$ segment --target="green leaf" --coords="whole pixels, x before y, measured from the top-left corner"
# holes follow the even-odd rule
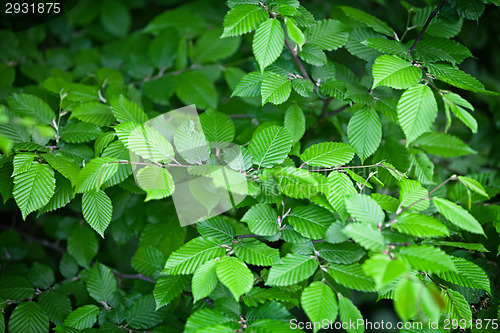
[[[215,288],[218,282],[216,273],[216,269],[217,261],[214,259],[204,263],[204,264],[198,267],[193,276],[192,283],[192,290],[194,301],[195,303],[203,298],[207,297]]]
[[[131,260],[131,267],[139,273],[151,277],[155,277],[163,269],[166,260],[163,254],[160,250],[155,247],[151,246],[143,246],[138,248]]]
[[[70,180],[73,185],[75,185],[80,168],[74,161],[63,156],[52,153],[46,153],[41,156],[48,162],[51,167],[60,173],[65,177]]]
[[[207,261],[224,255],[226,251],[218,242],[200,237],[198,237],[188,242],[179,249],[171,254],[166,263],[165,268],[162,274],[172,274],[176,275],[181,274],[191,274],[195,272],[197,268]]]
[[[57,325],[62,325],[66,317],[71,313],[72,309],[71,302],[69,297],[59,292],[55,291],[46,291],[39,295],[38,300],[40,305],[44,308],[47,313],[48,317],[50,321]]]
[[[108,304],[112,299],[113,295],[118,289],[117,285],[117,281],[114,275],[111,270],[107,267],[97,262],[91,269],[86,282],[88,292],[91,297],[99,303],[104,302]]]
[[[481,289],[486,291],[491,295],[490,281],[487,275],[480,267],[473,263],[469,261],[459,257],[449,256],[456,268],[456,271],[437,272],[436,276],[437,275],[444,280],[461,286],[476,289]]]
[[[294,284],[304,280],[312,276],[318,267],[318,265],[315,259],[308,256],[299,255],[291,253],[282,259],[283,263],[279,263],[272,266],[269,272],[269,276],[266,285],[273,286],[286,286]]]
[[[410,209],[418,212],[428,208],[429,206],[428,190],[422,187],[418,181],[406,179],[402,179],[399,183],[400,193],[400,197],[401,207],[405,208],[411,206]]]
[[[289,223],[302,235],[311,239],[320,239],[324,238],[326,232],[333,220],[333,213],[324,208],[311,204],[307,206],[294,207],[291,212],[288,219]]]
[[[75,184],[75,193],[81,193],[88,192],[94,190],[98,190],[102,184],[112,177],[117,171],[119,166],[118,162],[119,160],[115,158],[105,157],[99,157],[93,159],[82,168],[78,174]]]
[[[282,163],[292,148],[292,140],[288,132],[285,127],[281,127],[274,125],[272,125],[255,134],[250,142],[248,149],[249,153],[252,155],[254,164],[256,164],[260,167],[271,167],[276,164]]]
[[[310,166],[327,167],[331,167],[349,163],[354,156],[354,150],[348,145],[344,143],[334,142],[325,142],[321,143],[315,144],[305,150],[301,155],[301,159]]]
[[[276,61],[282,52],[285,41],[284,32],[279,21],[276,19],[268,19],[260,24],[255,33],[252,45],[253,52],[256,59],[259,64],[261,71]]]
[[[378,226],[382,224],[385,218],[385,215],[380,206],[376,201],[369,196],[365,195],[358,194],[349,196],[345,200],[346,206],[348,211],[356,221],[360,222],[373,224],[374,226]]]
[[[98,136],[102,134],[101,130],[97,125],[89,123],[80,122],[76,123],[72,123],[65,126],[62,131],[61,138],[63,140],[70,143],[80,143],[95,140]]]
[[[244,4],[233,7],[226,15],[223,22],[224,30],[221,38],[240,35],[250,32],[254,30],[263,22],[269,17],[268,15],[262,6],[248,5]]]
[[[380,206],[383,210],[390,212],[396,212],[397,209],[399,205],[399,201],[395,198],[391,196],[378,193],[371,193],[371,198],[375,200]]]
[[[389,37],[393,37],[395,33],[393,29],[387,25],[388,24],[373,16],[360,10],[347,6],[343,6],[339,8],[341,8],[347,16],[354,20],[361,22],[365,24],[377,32],[384,34]]]
[[[434,75],[437,79],[456,87],[462,89],[476,92],[480,92],[485,90],[484,85],[475,78],[469,74],[462,71],[447,64],[426,64],[427,68],[430,74]]]
[[[347,27],[339,21],[330,19],[326,20],[318,21],[314,26],[308,27],[305,31],[306,40],[308,44],[312,44],[317,46],[324,50],[331,51],[343,46],[347,42],[348,36]]]
[[[476,151],[471,148],[465,143],[457,137],[448,134],[437,132],[432,132],[428,133],[424,133],[413,142],[414,145],[424,150],[428,153],[444,157],[455,157],[470,154],[476,153]]]
[[[303,97],[310,97],[312,92],[313,92],[314,88],[313,84],[308,80],[299,78],[295,78],[290,82],[292,82],[292,86],[295,91],[300,95]]]
[[[339,306],[339,311],[340,321],[344,323],[363,321],[363,317],[361,313],[358,308],[354,305],[350,299],[339,294],[339,301],[338,299]],[[365,333],[365,325],[355,325],[353,328],[350,324],[345,330],[349,333]]]
[[[258,97],[261,93],[261,87],[262,81],[269,75],[269,71],[263,73],[255,71],[249,73],[242,77],[234,89],[233,93],[232,93],[231,97],[235,96],[246,97]]]
[[[122,3],[116,0],[104,0],[101,4],[100,17],[100,21],[104,29],[111,34],[115,36],[122,37],[126,35],[130,27],[131,23],[131,16],[129,11],[127,7]]]
[[[262,105],[268,102],[277,105],[284,103],[290,95],[291,91],[291,83],[289,78],[285,76],[279,74],[273,73],[268,73],[262,82],[261,88],[262,100]]]
[[[176,297],[182,293],[185,288],[189,285],[189,277],[182,275],[174,276],[176,275],[165,276],[160,278],[156,284],[153,293],[156,305],[156,310],[168,304]]]
[[[98,243],[94,232],[87,227],[81,226],[80,227],[74,228],[70,235],[68,239],[67,246],[67,250],[70,255],[76,260],[79,265],[87,268],[94,257],[97,253],[98,249]]]
[[[446,38],[426,37],[424,42],[419,44],[415,50],[423,52],[427,49],[428,50],[436,50],[444,52],[455,60],[450,62],[461,63],[465,59],[473,56],[469,49],[455,40]]]
[[[14,156],[13,163],[12,161],[13,167],[13,171],[11,177],[13,177],[17,175],[25,172],[30,169],[33,163],[32,163],[35,158],[37,155],[33,153],[27,152],[29,153],[20,153]]]
[[[120,95],[119,98],[111,100],[110,105],[114,116],[120,123],[127,122],[132,122],[143,123],[149,119],[140,106],[133,102],[128,100],[122,95]]]
[[[378,115],[373,107],[366,107],[356,112],[354,116],[349,121],[347,129],[347,133],[350,145],[353,147],[362,162],[376,151],[380,144],[382,137],[382,126]]]
[[[381,55],[376,59],[372,69],[374,82],[372,88],[379,86],[386,86],[398,89],[406,89],[420,82],[422,78],[422,70],[411,63],[396,56],[386,55]]]
[[[327,179],[329,185],[328,196],[327,194],[328,201],[344,221],[348,216],[347,209],[345,203],[345,198],[352,194],[356,194],[357,193],[352,182],[348,176],[344,174],[334,170],[329,175]]]
[[[236,256],[245,262],[251,265],[266,266],[270,266],[277,263],[281,263],[278,249],[272,248],[262,242],[256,240],[244,241],[242,240],[235,245],[234,249]]]
[[[79,307],[72,311],[64,321],[64,325],[72,328],[81,329],[89,328],[93,326],[97,320],[97,316],[99,312],[99,308],[94,305],[86,305]]]
[[[222,29],[216,28],[205,32],[197,41],[193,50],[192,57],[193,61],[204,63],[219,61],[233,55],[238,50],[241,38],[237,37],[221,38]]]
[[[330,264],[328,268],[328,272],[333,279],[339,284],[351,289],[362,291],[370,292],[375,290],[375,282],[364,273],[362,267],[358,262],[353,264],[345,265]]]
[[[462,294],[449,288],[444,290],[446,307],[444,312],[449,314],[450,319],[455,319],[459,321],[461,320],[468,324],[472,319],[472,314],[471,307]]]
[[[319,256],[327,260],[327,261],[339,264],[349,264],[357,261],[361,259],[365,253],[360,247],[350,242],[344,242],[336,244],[331,244],[324,242],[317,245]]]
[[[144,330],[155,326],[164,320],[165,313],[160,311],[155,311],[155,301],[152,294],[149,294],[141,297],[136,298],[128,310],[126,316],[126,320],[131,328],[140,330]]]
[[[22,214],[23,220],[32,212],[46,205],[54,194],[55,186],[55,182],[54,171],[49,165],[36,162],[32,162],[31,167],[25,172],[14,177],[13,197]]]
[[[207,238],[211,237],[216,238],[226,243],[232,243],[236,234],[235,229],[228,221],[219,216],[202,221],[196,224],[197,229],[201,236]]]
[[[175,186],[172,176],[166,169],[166,168],[154,165],[148,165],[139,169],[136,175],[136,182],[138,186],[146,192],[146,202],[151,200],[162,199],[169,196],[174,192]]]
[[[342,229],[342,233],[350,237],[357,243],[365,248],[369,250],[376,251],[380,251],[386,248],[385,240],[380,230],[375,226],[371,224],[361,223],[351,223]]]
[[[34,286],[43,289],[47,289],[54,284],[55,280],[54,272],[49,266],[35,262],[32,266],[27,275],[28,279],[32,282]]]
[[[397,110],[399,123],[405,134],[407,142],[406,143],[407,145],[425,132],[429,130],[437,115],[437,104],[431,89],[426,85],[418,84],[411,87],[403,93],[398,103]]]
[[[116,120],[110,107],[104,104],[96,102],[89,102],[81,104],[71,111],[71,118],[76,118],[83,122],[94,124],[100,126],[109,126]]]
[[[305,43],[306,39],[301,29],[297,27],[297,26],[292,20],[285,18],[285,21],[288,37],[289,35],[290,39],[298,45],[301,46]]]
[[[400,215],[395,222],[390,226],[402,233],[419,237],[433,237],[448,236],[449,232],[446,226],[437,219],[431,216],[417,214],[413,213]]]
[[[98,233],[104,238],[104,232],[111,221],[113,210],[112,203],[110,199],[103,190],[92,190],[83,194],[82,201],[82,211],[84,218],[94,230]]]
[[[284,126],[290,134],[293,143],[297,142],[301,139],[305,132],[305,118],[304,114],[301,109],[298,105],[291,105],[287,110],[285,114],[284,122]]]
[[[422,282],[414,277],[408,277],[400,280],[395,289],[394,294],[394,307],[396,311],[399,316],[403,321],[407,321],[414,318],[417,314],[421,306],[415,306],[420,303],[420,294],[424,288]]]
[[[115,127],[116,134],[125,147],[145,159],[155,162],[170,162],[174,155],[173,147],[167,139],[154,128],[149,126],[131,122],[126,122]]]
[[[448,92],[442,96],[444,102],[445,108],[445,112],[449,113],[450,109],[458,119],[468,127],[470,128],[473,133],[477,133],[478,125],[476,120],[467,110],[474,111],[473,106],[467,101],[460,96],[454,93]],[[447,124],[446,130],[449,125]]]
[[[476,180],[468,177],[462,176],[458,176],[459,181],[468,189],[483,196],[487,198],[489,198],[489,196],[486,192],[483,186]]]
[[[201,332],[214,333],[218,332],[225,333],[228,331],[223,328],[227,326],[221,325],[221,324],[233,321],[233,318],[223,314],[219,311],[214,309],[204,308],[193,313],[188,319],[184,328],[184,332],[188,333]]]
[[[314,281],[307,287],[303,291],[301,295],[301,305],[308,317],[312,323],[319,322],[326,320],[334,322],[336,320],[338,312],[338,304],[334,293],[330,287],[323,283],[318,281]],[[314,328],[314,332],[316,332],[321,328],[315,325]]]
[[[375,280],[377,287],[379,290],[383,288],[390,283],[408,271],[408,270],[404,262],[400,260],[392,260],[389,256],[385,255],[376,254],[367,259],[363,264],[363,269],[366,274]]]
[[[365,41],[361,43],[384,53],[393,54],[404,59],[409,60],[412,58],[409,54],[409,47],[401,42],[394,40],[389,39],[385,38],[369,38],[365,40]]]
[[[239,301],[240,296],[248,292],[252,289],[254,277],[250,270],[243,261],[235,257],[224,256],[217,262],[216,269],[216,273],[219,281],[229,289],[233,295],[236,301]]]
[[[481,225],[468,211],[452,202],[445,199],[436,197],[433,201],[434,205],[443,216],[453,224],[462,229],[473,233],[485,235],[483,229]]]
[[[175,91],[180,100],[186,105],[195,104],[197,108],[205,109],[210,108],[216,108],[218,99],[217,92],[213,84],[202,72],[196,71],[187,71],[175,77]]]
[[[232,120],[226,115],[220,112],[212,110],[208,110],[200,115],[200,122],[207,141],[214,143],[219,143],[232,142],[234,138],[235,132],[235,126]]]
[[[193,164],[200,164],[210,159],[210,150],[202,129],[200,123],[191,120],[183,123],[177,128],[174,137],[174,144],[177,151],[186,162]]]
[[[241,221],[246,222],[251,232],[259,235],[266,236],[273,236],[278,232],[280,226],[278,224],[277,213],[269,204],[261,203],[251,207],[245,214],[241,219]]]
[[[9,332],[16,333],[23,333],[27,332],[34,333],[45,333],[49,331],[49,319],[46,312],[38,303],[34,302],[23,302],[16,307],[12,313],[9,319],[8,324]]]
[[[43,124],[51,124],[52,120],[56,118],[55,114],[51,109],[48,104],[41,99],[33,95],[27,94],[13,94],[8,97],[8,104],[10,108],[13,112],[19,116],[24,117],[32,118],[38,121]]]
[[[279,184],[281,192],[290,197],[299,199],[302,198],[308,198],[317,193],[322,184],[318,184],[318,180],[313,173],[303,169],[292,167],[277,168],[274,175]]]
[[[423,245],[413,245],[406,247],[402,247],[399,252],[403,260],[409,263],[412,268],[416,270],[432,273],[450,271],[456,270],[453,261],[451,261],[444,251],[438,248],[428,245],[421,244]]]
[[[32,283],[25,277],[21,275],[5,275],[0,278],[0,297],[3,299],[9,299],[15,301],[21,301],[26,298],[33,297],[35,289]]]
[[[327,64],[327,59],[324,51],[319,46],[311,44],[307,43],[309,44],[304,45],[300,51],[298,52],[298,56],[307,63],[314,66],[322,66],[326,64]]]

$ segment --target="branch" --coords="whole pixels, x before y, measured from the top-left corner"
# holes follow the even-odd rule
[[[113,272],[116,277],[122,279],[138,279],[146,281],[151,283],[156,284],[156,281],[153,279],[149,277],[142,274],[125,274],[117,273]]]
[[[386,227],[391,225],[392,223],[396,221],[397,217],[410,208],[421,201],[425,199],[430,199],[430,195],[432,194],[447,183],[452,180],[456,180],[459,178],[455,175],[452,175],[428,193],[428,195],[419,199],[403,209],[398,212],[390,219],[386,225]]]
[[[40,239],[32,236],[28,234],[22,232],[16,229],[3,226],[0,226],[2,228],[6,230],[11,229],[17,232],[20,236],[24,238],[30,243],[36,243],[46,247],[51,248],[61,253],[62,254],[66,253],[66,250],[56,244],[49,241],[45,239]]]
[[[441,2],[436,8],[429,16],[429,17],[424,25],[416,39],[410,48],[409,52],[410,56],[412,52],[422,37],[424,33],[431,21],[437,14],[441,8],[446,2],[448,0],[442,0]]]
[[[317,87],[314,81],[310,78],[301,61],[298,57],[296,52],[292,47],[289,42],[287,38],[285,38],[285,44],[287,48],[291,54],[300,70],[301,73],[304,78],[311,82],[315,91],[317,90]]]

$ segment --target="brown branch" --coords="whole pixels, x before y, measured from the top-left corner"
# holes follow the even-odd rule
[[[390,219],[386,225],[386,227],[391,225],[392,223],[396,221],[397,217],[401,215],[404,212],[421,201],[425,199],[430,199],[430,195],[432,194],[447,183],[452,180],[456,180],[459,178],[455,175],[452,175],[428,193],[428,195],[421,198],[398,212]]]
[[[303,77],[309,81],[310,81],[313,86],[314,91],[316,91],[317,87],[314,81],[310,78],[301,61],[298,57],[296,52],[292,47],[289,42],[287,38],[285,36],[285,44],[287,48],[291,54],[295,62],[299,68],[301,73]]]
[[[22,232],[16,229],[7,227],[5,226],[0,226],[2,228],[6,230],[9,229],[16,231],[20,236],[24,238],[30,243],[36,243],[46,247],[51,248],[61,253],[62,254],[66,253],[66,250],[56,244],[49,241],[45,239],[40,239],[30,235]]]
[[[115,273],[114,271],[114,275],[118,278],[123,279],[138,279],[149,282],[155,284],[156,282],[154,279],[149,277],[142,274],[129,274]]]
[[[422,37],[425,31],[432,20],[437,14],[441,8],[446,2],[448,0],[442,0],[441,2],[436,8],[429,16],[429,17],[424,25],[416,39],[410,48],[409,52],[410,56],[412,52]]]

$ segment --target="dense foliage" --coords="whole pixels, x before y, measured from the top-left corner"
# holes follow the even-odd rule
[[[500,224],[499,137],[500,45],[497,0],[401,1],[349,2],[349,7],[328,1],[262,0],[199,1],[180,5],[183,1],[83,0],[65,14],[45,24],[18,32],[0,31],[0,193],[3,199],[0,238],[0,332],[258,332],[319,331],[320,323],[347,323],[360,320],[423,323],[423,328],[403,328],[399,332],[497,331],[499,318],[500,281],[498,260]],[[181,227],[172,196],[177,187],[172,174],[177,167],[208,181],[189,186],[194,200],[212,217]],[[171,139],[148,122],[170,111],[194,103],[201,122],[178,127]],[[221,215],[211,214],[229,190],[246,197]],[[228,183],[213,171],[213,160],[221,158],[238,181]],[[348,332],[365,332],[365,325],[345,326]],[[485,79],[486,86],[468,72]]]

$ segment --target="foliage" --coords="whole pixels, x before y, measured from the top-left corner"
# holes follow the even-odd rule
[[[292,331],[291,322],[346,322],[372,318],[379,305],[395,311],[388,321],[439,322],[439,327],[454,319],[473,332],[489,332],[479,320],[499,318],[500,283],[498,261],[500,220],[498,164],[500,84],[483,63],[479,38],[487,45],[499,77],[498,10],[498,1],[474,0],[391,4],[380,1],[334,5],[326,1],[302,2],[295,0],[229,0],[226,7],[219,1],[103,1],[96,8],[92,0],[82,0],[71,10],[48,23],[19,32],[1,31],[0,66],[0,193],[3,199],[0,241],[0,332],[271,332]],[[185,227],[179,224],[172,196],[176,189],[174,168],[180,168],[246,197],[222,214]],[[200,113],[200,122],[178,127],[171,138],[147,121],[169,111],[194,103]],[[244,181],[237,186],[210,174],[210,162],[218,159],[221,148],[231,176]],[[216,187],[210,196],[199,195],[199,188],[189,185],[192,194],[209,212],[220,203]],[[308,324],[300,327],[316,333],[321,327]],[[361,326],[347,332],[365,332]],[[484,85],[468,71],[484,79]]]

